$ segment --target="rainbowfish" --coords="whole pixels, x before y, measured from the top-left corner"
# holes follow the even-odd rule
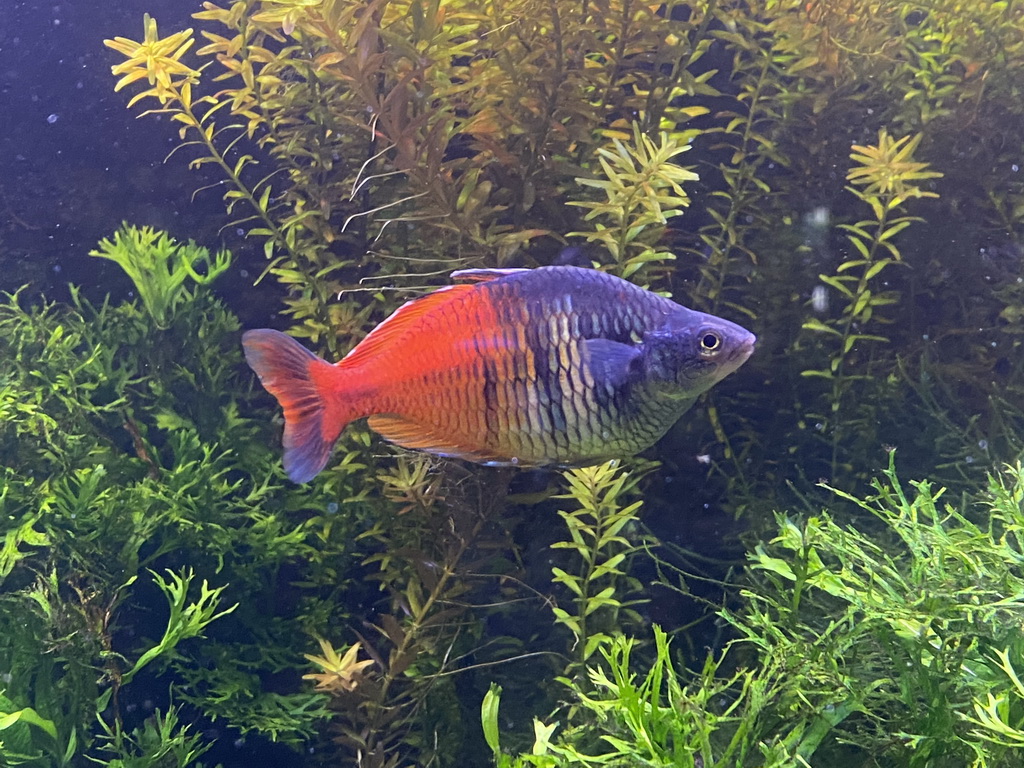
[[[293,482],[308,482],[324,468],[343,429],[352,421],[367,416],[370,428],[400,446],[492,465],[581,465],[636,453],[655,443],[703,393],[746,361],[754,349],[756,336],[735,323],[687,308],[609,274],[585,268],[560,266],[531,269],[479,269],[454,272],[454,284],[406,303],[372,331],[342,360],[332,366],[283,333],[266,328],[243,334],[244,355],[262,384],[284,407],[284,468]]]

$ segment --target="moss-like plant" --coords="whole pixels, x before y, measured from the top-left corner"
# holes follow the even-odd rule
[[[327,715],[325,695],[306,688],[301,678],[311,633],[343,614],[337,575],[356,561],[351,524],[330,514],[329,505],[339,501],[322,490],[285,489],[263,420],[250,418],[249,389],[238,380],[242,369],[237,320],[199,281],[174,305],[162,330],[139,301],[91,305],[76,295],[63,307],[42,300],[26,308],[23,295],[7,296],[0,305],[0,456],[0,673],[2,680],[0,762],[27,761],[35,766],[72,765],[91,757],[104,764],[151,764],[157,760],[194,762],[210,743],[200,732],[210,721],[229,719],[231,727],[253,738],[303,748],[316,740],[317,726]],[[271,599],[283,577],[300,583],[295,604],[277,604]],[[147,698],[155,701],[162,714],[148,727],[132,711]],[[172,248],[150,250],[149,257],[177,258]],[[364,509],[357,500],[349,507],[356,516]],[[271,673],[279,676],[272,689],[266,683]]]
[[[104,258],[117,263],[132,280],[141,301],[157,328],[164,330],[170,327],[173,312],[182,304],[192,301],[195,297],[186,284],[189,279],[196,285],[207,285],[214,281],[231,266],[231,254],[224,249],[211,258],[208,250],[193,243],[178,244],[164,232],[159,232],[149,227],[137,228],[126,224],[114,234],[113,238],[100,241],[98,248],[90,252],[91,256]]]

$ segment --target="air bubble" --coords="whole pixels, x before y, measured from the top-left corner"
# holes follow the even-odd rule
[[[827,311],[829,307],[829,299],[827,291],[824,286],[814,286],[811,295],[811,304],[813,309],[819,313],[823,313]]]

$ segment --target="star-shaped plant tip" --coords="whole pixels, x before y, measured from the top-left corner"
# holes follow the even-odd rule
[[[921,140],[922,134],[895,139],[883,129],[879,131],[878,144],[871,146],[853,145],[851,157],[857,164],[847,173],[847,180],[856,185],[866,187],[865,193],[883,196],[892,195],[905,199],[911,197],[937,197],[935,193],[924,191],[913,182],[940,177],[941,173],[929,170],[927,163],[914,161],[913,154]]]
[[[133,97],[128,106],[147,96],[155,96],[164,105],[170,100],[182,100],[186,105],[190,103],[191,87],[198,80],[199,72],[182,63],[179,59],[195,44],[191,29],[178,32],[163,39],[159,37],[156,20],[146,14],[144,18],[144,39],[141,43],[121,37],[103,41],[105,45],[126,56],[128,60],[112,67],[113,75],[123,75],[116,85],[115,92],[142,78],[147,79],[151,87]]]
[[[304,675],[302,679],[315,680],[317,690],[332,692],[353,691],[365,676],[364,670],[375,662],[371,659],[356,661],[360,646],[358,642],[349,647],[341,657],[328,640],[317,637],[324,656],[304,654],[305,658],[322,668],[323,672]]]

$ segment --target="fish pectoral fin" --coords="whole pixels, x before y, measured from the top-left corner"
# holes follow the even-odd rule
[[[483,282],[514,274],[531,271],[530,269],[522,268],[481,268],[475,269],[458,270],[450,274],[450,279],[456,283],[474,283]]]
[[[641,352],[638,347],[604,338],[586,339],[584,345],[588,353],[590,370],[596,382],[606,383],[617,389],[629,379],[631,365],[640,358]]]
[[[502,461],[503,457],[496,455],[485,450],[480,450],[456,443],[451,438],[439,434],[428,427],[406,418],[391,414],[379,414],[368,417],[368,426],[387,440],[405,448],[425,451],[439,455],[482,463]]]

